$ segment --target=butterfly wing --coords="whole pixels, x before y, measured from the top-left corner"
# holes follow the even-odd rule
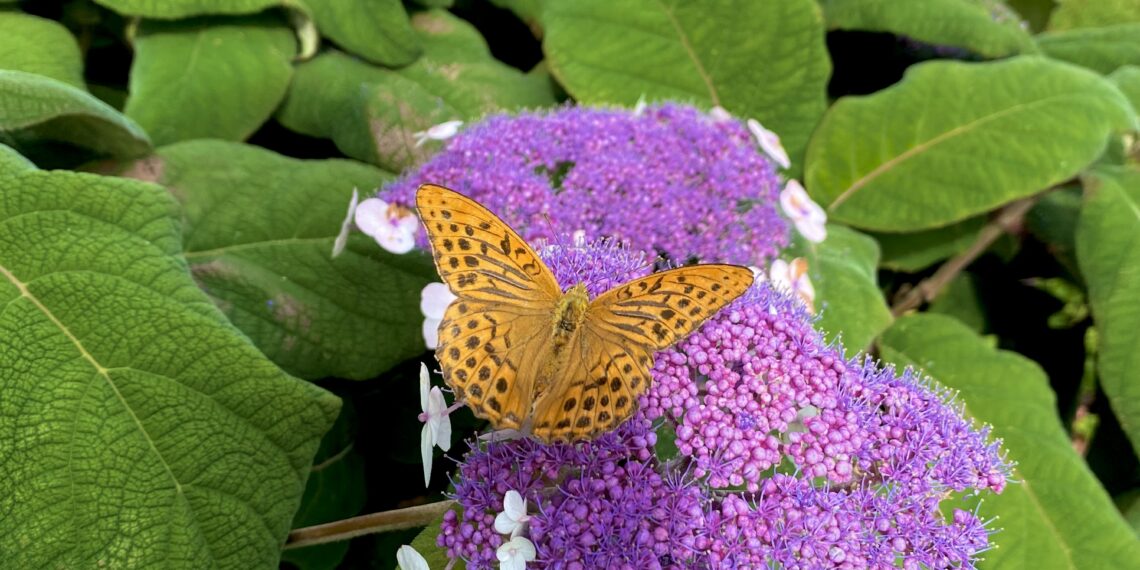
[[[459,398],[464,398],[476,415],[490,420],[496,427],[519,428],[529,411],[539,358],[550,339],[552,316],[561,291],[553,275],[530,246],[504,222],[477,202],[441,186],[422,185],[416,195],[417,209],[427,231],[437,270],[457,298],[446,310],[439,329],[439,345],[436,352],[445,379]]]
[[[637,398],[648,389],[654,352],[668,347],[694,331],[708,318],[745,292],[754,280],[751,270],[745,267],[711,264],[678,268],[643,277],[607,291],[591,302],[579,335],[570,350],[564,369],[558,373],[556,384],[535,403],[532,433],[545,440],[573,440],[589,438],[615,427],[634,413]]]

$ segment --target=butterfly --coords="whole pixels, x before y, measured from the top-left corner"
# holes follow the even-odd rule
[[[638,397],[648,389],[654,353],[679,341],[750,287],[754,278],[751,270],[741,266],[712,264],[688,266],[655,273],[612,288],[590,301],[584,284],[573,285],[564,292],[538,254],[513,229],[482,205],[452,190],[436,185],[421,185],[416,193],[416,207],[427,232],[438,272],[457,298],[448,306],[439,327],[439,342],[436,354],[446,382],[477,416],[488,420],[496,429],[515,429],[545,442],[587,440],[616,427],[635,412]]]

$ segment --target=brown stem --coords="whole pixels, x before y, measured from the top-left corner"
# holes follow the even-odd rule
[[[318,525],[296,529],[290,532],[284,548],[290,549],[345,540],[363,535],[426,526],[438,520],[456,501],[448,500],[440,502],[400,509],[369,514]]]
[[[1034,196],[1012,202],[1003,207],[989,223],[981,229],[974,243],[965,251],[946,262],[932,275],[905,293],[894,305],[890,311],[897,317],[911,310],[919,308],[923,303],[932,301],[951,280],[983,253],[1002,235],[1010,232],[1019,226],[1022,219],[1040,197]]]

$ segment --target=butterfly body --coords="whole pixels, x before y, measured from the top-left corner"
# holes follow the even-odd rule
[[[748,268],[728,265],[700,265],[673,269],[643,277],[611,289],[591,300],[583,283],[562,291],[552,272],[523,239],[489,210],[460,194],[438,186],[424,185],[417,191],[417,208],[428,232],[437,269],[457,298],[447,309],[440,325],[437,355],[446,381],[479,417],[487,418],[495,427],[521,430],[545,441],[572,441],[591,438],[615,427],[634,413],[637,397],[648,389],[654,352],[674,344],[750,286],[754,277]]]

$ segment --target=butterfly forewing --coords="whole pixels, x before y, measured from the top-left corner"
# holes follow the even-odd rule
[[[417,209],[426,228],[439,274],[458,298],[448,306],[440,325],[437,355],[446,381],[477,415],[489,419],[498,427],[520,427],[530,410],[536,367],[549,336],[552,314],[561,292],[553,275],[528,245],[500,219],[481,205],[453,191],[438,186],[424,185],[416,192]]]
[[[654,351],[666,348],[692,332],[708,318],[747,290],[755,279],[750,269],[729,265],[698,265],[665,271],[632,281],[604,293],[591,302],[579,336],[552,388],[534,404],[533,432],[540,438],[550,440],[573,440],[591,437],[614,427],[632,415],[638,397],[648,389]]]

